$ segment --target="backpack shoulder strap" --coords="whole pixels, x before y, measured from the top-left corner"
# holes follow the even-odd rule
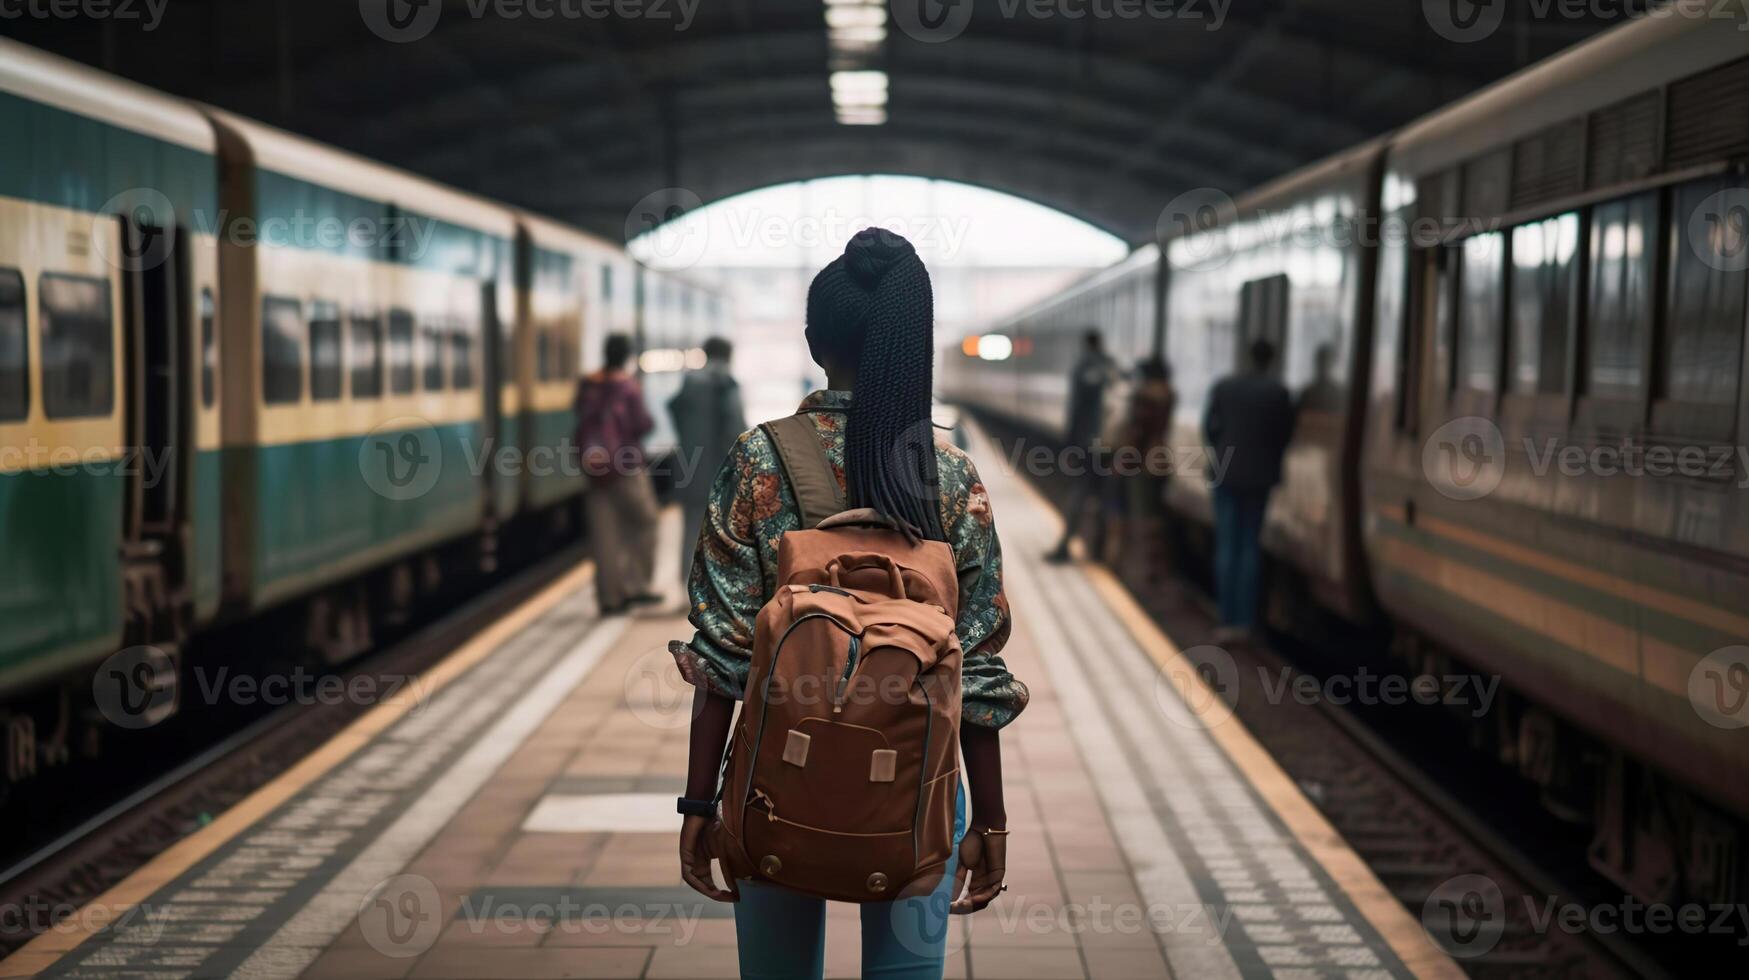
[[[811,420],[806,415],[798,414],[781,419],[764,423],[760,426],[775,447],[784,473],[799,506],[802,529],[812,529],[823,520],[845,510],[847,501]]]

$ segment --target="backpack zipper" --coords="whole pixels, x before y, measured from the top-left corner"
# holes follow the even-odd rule
[[[920,860],[920,831],[925,799],[925,792],[928,782],[928,762],[933,729],[933,702],[926,685],[919,678],[918,687],[925,699],[927,708],[925,737],[919,767],[920,771],[916,807],[914,815],[912,836],[913,840],[913,869],[917,866]]]
[[[846,666],[838,684],[834,697],[833,714],[841,714],[846,688],[856,668],[859,656],[861,641],[860,636],[851,633]]]

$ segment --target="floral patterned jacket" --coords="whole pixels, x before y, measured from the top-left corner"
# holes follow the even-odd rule
[[[687,682],[740,700],[748,673],[756,614],[777,589],[777,545],[784,532],[800,528],[799,508],[783,476],[776,450],[762,430],[755,428],[741,435],[715,478],[688,585],[691,623],[698,630],[690,643],[672,647],[680,670]],[[1011,721],[1027,706],[1027,687],[1012,675],[999,655],[1010,634],[1011,618],[1002,583],[1002,560],[988,497],[970,458],[955,447],[937,442],[943,523],[960,572],[960,597],[957,630],[962,650],[962,721],[995,729]],[[843,483],[844,429],[850,394],[842,391],[818,391],[808,396],[798,410],[812,419],[842,487]]]

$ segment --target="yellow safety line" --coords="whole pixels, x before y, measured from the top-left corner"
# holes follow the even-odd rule
[[[412,709],[499,648],[525,626],[585,586],[593,576],[593,564],[583,561],[475,636],[424,673],[417,687],[421,697],[414,697],[408,690],[372,708],[300,762],[220,815],[212,823],[172,846],[68,918],[66,928],[44,931],[0,964],[0,977],[30,977],[51,968],[63,956],[255,824],[301,790],[339,765]]]
[[[1347,844],[1268,752],[1236,718],[1230,717],[1205,729],[1307,852],[1324,870],[1385,941],[1400,961],[1417,976],[1434,980],[1463,980],[1465,975]],[[1170,677],[1197,685],[1196,703],[1217,703],[1220,697],[1105,565],[1081,562],[1077,564],[1145,653]],[[1062,518],[1037,489],[1023,479],[1015,479],[1044,514],[1046,523],[1060,532]]]

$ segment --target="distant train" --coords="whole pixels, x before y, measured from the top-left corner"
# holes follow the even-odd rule
[[[5,717],[7,786],[86,747],[94,731],[92,672],[115,652],[148,644],[164,654],[142,661],[159,674],[176,669],[179,653],[200,632],[261,614],[283,615],[321,656],[343,659],[367,645],[374,624],[400,613],[453,569],[491,570],[501,543],[572,525],[582,481],[563,461],[576,379],[610,330],[641,334],[647,347],[689,352],[720,325],[721,299],[692,283],[638,266],[620,246],[207,107],[189,104],[0,39],[0,113],[11,136],[0,156],[0,577],[0,708]],[[663,379],[652,379],[652,409],[659,409]],[[673,305],[645,309],[651,293]]]
[[[1098,328],[1121,359],[1162,352],[1172,365],[1179,401],[1170,439],[1180,461],[1201,450],[1200,418],[1212,380],[1236,369],[1251,338],[1268,337],[1281,348],[1280,375],[1299,400],[1298,423],[1266,529],[1274,620],[1299,624],[1326,614],[1391,632],[1412,673],[1474,669],[1502,676],[1511,696],[1475,724],[1474,736],[1541,788],[1550,809],[1591,826],[1593,865],[1646,900],[1742,901],[1749,892],[1749,721],[1749,513],[1743,344],[1749,259],[1749,61],[1741,16],[1659,15],[1637,19],[1397,131],[1270,184],[1104,273],[991,329],[1006,360],[944,352],[944,396],[1060,438],[1068,369],[1084,330]],[[1172,478],[1167,501],[1192,562],[1207,566],[1210,517],[1209,486],[1199,469]]]

